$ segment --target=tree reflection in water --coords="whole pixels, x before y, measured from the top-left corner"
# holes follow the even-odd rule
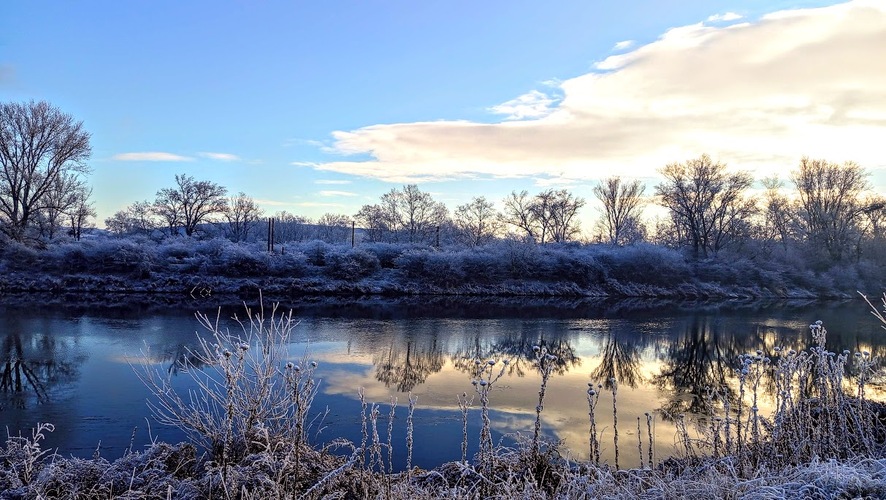
[[[556,356],[551,374],[564,375],[571,369],[581,364],[581,360],[568,338],[559,336],[550,339],[540,338],[526,334],[522,334],[493,339],[490,343],[483,343],[480,335],[474,336],[471,343],[457,350],[449,356],[456,370],[471,374],[475,371],[475,360],[494,360],[498,361],[511,360],[505,372],[508,376],[524,377],[527,371],[541,371],[533,346],[545,347],[548,353]]]
[[[86,359],[85,355],[76,354],[69,342],[50,333],[37,333],[23,336],[21,326],[13,322],[0,344],[0,397],[0,410],[7,406],[24,410],[30,403],[40,404],[49,401],[53,390],[75,381],[79,376],[79,366]]]
[[[676,337],[668,346],[657,377],[653,381],[656,386],[672,393],[670,399],[663,404],[662,412],[665,419],[684,413],[707,414],[713,409],[710,404],[720,401],[722,397],[728,397],[733,402],[737,396],[734,389],[727,381],[733,377],[739,355],[747,352],[753,346],[758,345],[758,339],[752,335],[742,335],[737,332],[727,332],[723,324],[711,317],[694,316],[679,325]]]
[[[634,388],[643,381],[639,373],[641,347],[636,340],[627,335],[620,335],[614,330],[609,330],[605,335],[605,341],[601,350],[601,360],[598,366],[591,371],[590,376],[591,380],[601,381],[607,390],[611,390],[613,385],[612,380],[616,379],[618,384]]]
[[[376,379],[384,383],[386,387],[395,386],[398,392],[407,393],[411,391],[418,385],[425,382],[431,374],[439,372],[443,368],[444,358],[442,348],[436,335],[432,335],[423,343],[418,342],[416,338],[408,338],[405,342],[405,349],[398,346],[402,343],[392,339],[388,348],[374,355],[373,360]]]

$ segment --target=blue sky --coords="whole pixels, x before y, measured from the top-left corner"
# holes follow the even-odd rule
[[[99,222],[134,201],[150,199],[182,172],[252,195],[269,212],[284,210],[314,218],[328,211],[350,215],[391,189],[413,181],[451,208],[481,194],[498,203],[510,191],[565,187],[593,202],[592,187],[598,179],[615,174],[645,180],[650,195],[661,166],[707,153],[733,167],[785,178],[802,155],[859,162],[871,171],[874,188],[884,193],[886,158],[881,146],[886,134],[886,2],[859,0],[845,4],[817,1],[659,0],[614,2],[580,1],[320,1],[47,1],[5,0],[0,17],[0,101],[47,100],[81,121],[92,136],[91,177]],[[586,228],[597,214],[592,202],[581,216]]]

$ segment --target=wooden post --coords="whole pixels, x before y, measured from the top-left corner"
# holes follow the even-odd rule
[[[356,247],[355,246],[355,221],[352,221],[352,229],[351,240],[352,248]]]
[[[440,226],[437,226],[436,229],[436,246],[439,250],[440,244]]]

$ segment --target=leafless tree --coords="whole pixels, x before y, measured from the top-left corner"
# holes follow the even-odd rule
[[[384,211],[381,205],[376,204],[374,205],[365,205],[354,215],[355,222],[362,228],[365,239],[371,242],[382,242],[391,239],[392,229]]]
[[[712,161],[708,155],[681,163],[672,163],[660,170],[665,180],[656,186],[656,192],[662,205],[669,209],[674,222],[696,257],[707,257],[718,252],[730,241],[738,238],[747,231],[750,216],[756,212],[755,202],[743,196],[754,180],[745,172],[728,173],[724,164]]]
[[[347,215],[330,213],[324,213],[317,221],[317,225],[318,239],[322,240],[328,243],[344,243],[349,241],[351,229],[351,220]]]
[[[139,201],[117,212],[112,217],[105,219],[105,225],[108,230],[118,235],[137,234],[147,234],[157,228],[157,222],[155,218],[155,211],[153,205],[147,201]]]
[[[415,184],[404,186],[402,190],[393,189],[382,196],[379,205],[365,205],[354,217],[360,223],[370,241],[401,241],[413,243],[430,243],[437,228],[443,226],[448,218],[448,212],[444,204],[434,201],[430,193],[422,192]]]
[[[70,234],[75,240],[80,241],[82,234],[82,230],[87,227],[92,227],[90,219],[96,217],[97,214],[93,204],[88,200],[91,196],[91,187],[87,192],[83,192],[83,196],[79,196],[75,203],[67,213],[70,223]]]
[[[593,189],[594,194],[603,205],[600,223],[610,245],[621,245],[637,241],[642,233],[640,217],[643,204],[643,194],[646,187],[638,179],[630,182],[623,181],[618,175],[600,181]]]
[[[74,210],[83,206],[88,200],[93,190],[76,174],[62,174],[46,193],[37,220],[41,236],[50,240],[56,237],[58,233]]]
[[[259,223],[263,215],[263,211],[259,208],[254,199],[241,192],[228,200],[224,216],[227,221],[226,231],[230,239],[235,242],[246,241],[251,233]]]
[[[585,204],[585,200],[574,195],[565,189],[559,190],[549,189],[530,198],[527,191],[513,192],[504,200],[504,210],[501,220],[525,232],[526,238],[542,244],[548,241],[561,242],[568,241],[578,233],[579,227],[576,217],[578,212]]]
[[[537,212],[534,208],[534,198],[529,195],[528,191],[524,190],[520,192],[512,191],[503,201],[504,208],[501,219],[504,223],[515,227],[524,232],[527,239],[538,242],[541,230],[538,225]]]
[[[474,197],[469,203],[458,206],[454,213],[454,224],[456,228],[457,237],[464,243],[472,247],[480,246],[489,242],[498,234],[501,226],[500,215],[495,209],[493,204],[484,197]]]
[[[47,195],[63,178],[88,173],[89,169],[85,163],[91,155],[90,134],[84,131],[81,122],[75,122],[72,117],[44,101],[38,102],[25,103],[0,103],[0,218],[2,222],[0,229],[11,238],[20,241],[26,236],[26,230],[34,217],[45,207]]]
[[[182,174],[175,177],[176,186],[172,188],[165,188],[158,191],[155,203],[155,210],[167,223],[171,234],[175,234],[179,227],[183,227],[187,236],[192,236],[200,224],[213,221],[215,216],[224,214],[227,208],[226,188],[209,181],[197,181],[191,176]]]
[[[284,210],[274,214],[275,223],[274,230],[275,241],[279,243],[306,241],[314,237],[313,222],[311,219],[301,215],[296,215]]]
[[[842,165],[821,160],[812,160],[805,157],[800,160],[799,168],[793,172],[791,178],[798,192],[798,199],[796,209],[797,217],[803,237],[809,244],[822,246],[833,261],[840,261],[845,257],[858,231],[859,218],[865,209],[861,199],[862,193],[868,189],[867,174],[859,165],[853,162],[847,162]]]

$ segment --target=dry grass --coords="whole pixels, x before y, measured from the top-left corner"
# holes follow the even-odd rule
[[[558,443],[544,441],[540,431],[551,358],[541,347],[536,352],[540,380],[535,425],[511,447],[492,442],[490,428],[491,396],[507,365],[506,360],[475,360],[474,386],[481,420],[478,455],[467,458],[467,423],[474,400],[463,394],[457,399],[463,420],[463,458],[428,471],[411,467],[395,473],[391,462],[397,446],[392,439],[397,400],[386,406],[366,403],[361,391],[362,442],[337,442],[322,448],[309,442],[307,430],[312,421],[311,404],[319,386],[315,363],[291,363],[285,348],[296,322],[275,309],[249,312],[238,334],[219,330],[217,318],[199,317],[211,334],[180,367],[197,382],[200,391],[178,395],[161,373],[142,372],[143,381],[155,392],[154,415],[162,421],[179,426],[191,436],[193,442],[174,445],[158,443],[143,452],[131,452],[117,460],[63,458],[49,455],[39,445],[51,426],[38,426],[30,437],[10,436],[0,453],[0,498],[408,498],[783,498],[886,497],[886,404],[869,400],[866,389],[874,364],[868,353],[830,353],[825,348],[826,330],[819,322],[810,326],[816,344],[806,351],[778,350],[774,360],[757,353],[742,356],[737,393],[714,387],[709,391],[712,413],[697,420],[676,416],[681,456],[654,463],[650,414],[645,423],[650,439],[645,461],[641,433],[643,421],[638,418],[638,442],[624,444],[623,458],[638,453],[640,468],[625,471],[599,461],[600,438],[594,418],[603,384],[588,389],[590,462],[576,463],[561,456]],[[406,456],[412,456],[412,416],[418,402],[410,396],[406,420]],[[766,416],[757,407],[765,391],[774,391],[775,410]],[[617,383],[610,381],[614,417],[618,422]],[[857,375],[851,387],[844,375],[849,364]],[[379,428],[379,416],[387,413],[387,428]]]

